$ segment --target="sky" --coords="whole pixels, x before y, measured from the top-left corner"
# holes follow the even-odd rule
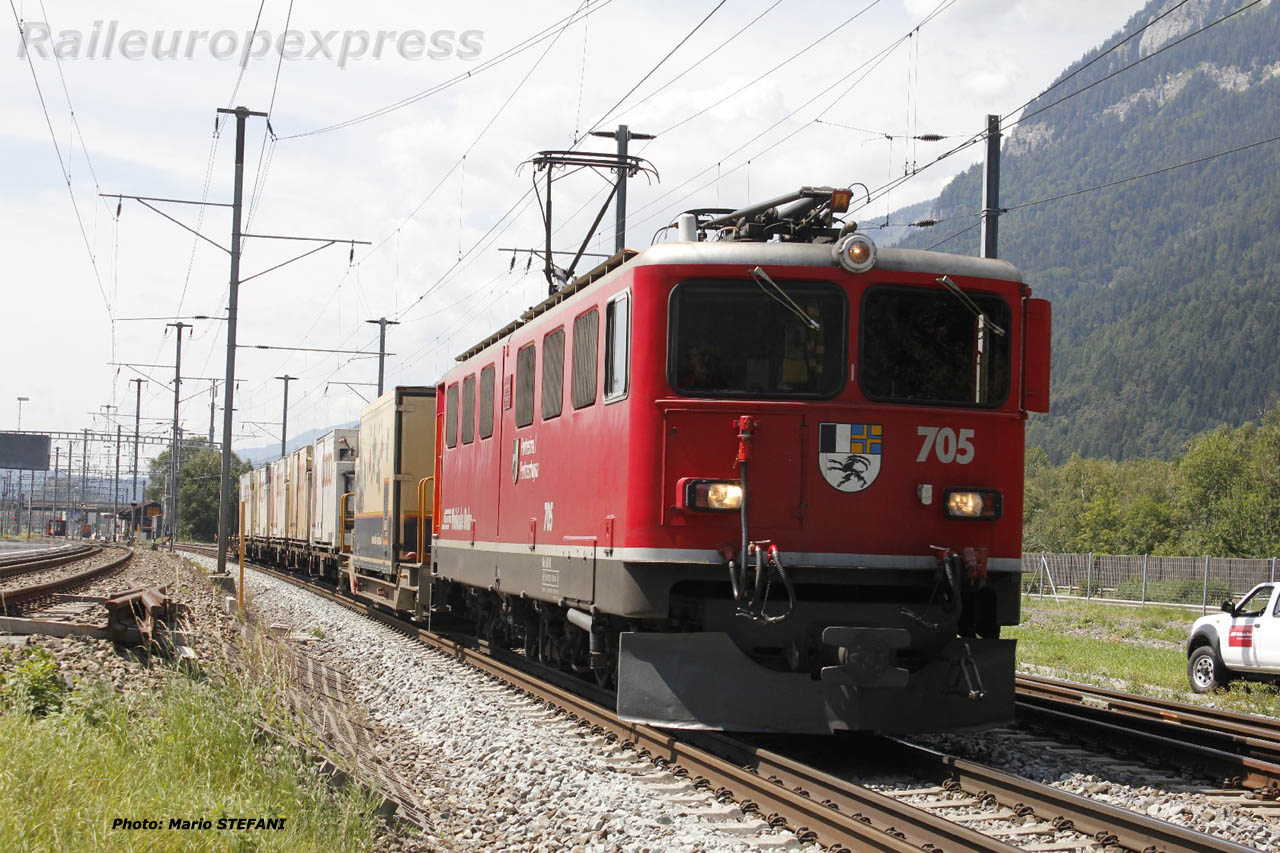
[[[225,322],[189,318],[225,314],[231,215],[228,207],[157,203],[153,206],[208,238],[202,239],[139,203],[99,197],[108,192],[227,204],[232,200],[236,122],[215,126],[216,108],[240,105],[271,115],[246,121],[244,197],[247,233],[370,242],[338,243],[241,285],[237,337],[243,345],[348,350],[341,353],[238,349],[235,447],[257,447],[279,440],[284,375],[296,376],[289,389],[288,435],[355,420],[377,377],[377,317],[400,319],[388,332],[387,384],[432,384],[458,354],[546,295],[540,263],[499,249],[541,247],[542,224],[525,161],[541,149],[613,150],[613,141],[583,135],[622,124],[658,138],[631,146],[656,169],[658,180],[630,182],[627,246],[640,249],[684,208],[740,206],[810,185],[881,184],[933,159],[950,141],[906,143],[901,136],[931,133],[962,139],[982,129],[986,113],[1007,113],[1045,89],[1068,64],[1118,30],[1145,4],[1136,0],[861,0],[837,3],[814,0],[555,0],[545,3],[274,0],[185,4],[135,1],[111,4],[49,0],[13,0],[1,67],[0,245],[7,268],[0,382],[0,430],[16,428],[20,395],[25,430],[133,429],[134,379],[142,379],[143,431],[165,435],[173,413],[174,318],[185,318],[180,412],[184,430],[208,434],[211,380],[225,375]],[[605,180],[586,171],[554,184],[555,249],[577,249],[608,190]],[[933,197],[951,177],[982,157],[975,145],[910,179],[856,217],[876,223],[900,207]],[[322,244],[254,237],[244,240],[241,278],[252,276]],[[611,210],[587,250],[610,253],[614,240]]]

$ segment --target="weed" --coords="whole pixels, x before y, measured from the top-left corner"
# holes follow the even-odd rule
[[[0,661],[0,706],[28,715],[40,717],[61,709],[66,687],[61,677],[57,660],[48,650],[38,647],[26,647],[16,652],[6,650]]]

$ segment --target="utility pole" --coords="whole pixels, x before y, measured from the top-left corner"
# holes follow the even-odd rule
[[[69,441],[68,446],[66,476],[66,505],[64,515],[64,520],[67,526],[66,535],[70,536],[70,527],[73,510],[72,467],[73,461],[74,445],[74,441]]]
[[[131,503],[136,504],[142,503],[138,494],[138,487],[137,482],[138,476],[140,430],[140,409],[141,387],[145,380],[141,379],[128,380],[136,385],[135,422],[135,432],[133,446],[132,481],[131,494]],[[133,533],[134,516],[131,509],[130,533]]]
[[[121,441],[122,435],[122,426],[117,423],[116,455],[115,460],[115,475],[113,480],[112,501],[112,511],[111,534],[112,541],[115,541],[117,537],[118,519],[118,509]]]
[[[217,108],[217,114],[235,116],[236,133],[232,203],[175,199],[116,194],[100,194],[104,197],[135,200],[228,254],[230,258],[229,291],[227,309],[227,349],[224,394],[221,470],[219,488],[217,573],[225,576],[228,542],[234,525],[237,489],[231,478],[231,471],[235,377],[235,360],[239,289],[241,284],[334,245],[349,244],[354,254],[354,245],[371,245],[366,241],[358,240],[244,233],[242,229],[244,162],[246,120],[250,117],[265,118],[270,131],[269,114],[238,106],[233,109]],[[225,247],[153,206],[153,202],[232,208],[231,246]],[[242,242],[248,238],[277,239],[321,244],[288,260],[245,278],[241,277]]]
[[[628,157],[628,145],[630,140],[653,140],[656,135],[630,132],[628,125],[619,125],[615,132],[593,131],[592,136],[604,138],[614,138],[617,143],[617,174],[615,216],[615,253],[623,251],[625,244],[627,197],[627,180],[632,170]]]
[[[384,367],[386,352],[385,342],[386,336],[386,327],[389,325],[398,325],[400,321],[390,320],[383,317],[376,320],[367,320],[366,323],[379,325],[380,329],[379,350],[377,393],[379,397],[383,394],[384,380]]]
[[[50,509],[50,519],[55,521],[57,512],[57,492],[58,472],[60,468],[61,454],[61,448],[55,447],[54,484],[54,493],[52,502],[49,503]],[[48,502],[47,476],[46,478],[45,498]]]
[[[232,211],[232,229],[230,249],[230,272],[227,323],[227,345],[223,431],[218,522],[217,573],[226,573],[226,555],[232,520],[231,445],[233,426],[236,340],[242,235],[242,216],[244,160],[244,140],[246,120],[250,115],[267,118],[267,113],[251,111],[240,105],[233,110],[219,109],[219,114],[235,114],[236,132]]]
[[[283,406],[281,428],[281,457],[286,456],[287,423],[288,401],[289,383],[298,378],[286,374],[286,375],[274,377],[284,381]]]
[[[87,462],[87,454],[89,442],[89,429],[83,429],[84,439],[82,446],[82,475],[81,482],[82,486],[80,495],[81,511],[81,530],[83,530],[83,526],[87,521],[87,473],[88,469]]]
[[[980,258],[998,258],[998,218],[1001,212],[999,203],[1000,163],[1000,146],[1001,136],[999,115],[988,114],[987,118],[986,147],[983,175],[983,193],[981,219],[981,247]]]
[[[171,497],[170,501],[171,515],[168,526],[170,534],[169,551],[173,553],[178,532],[178,486],[180,443],[179,430],[179,407],[180,401],[182,336],[184,328],[194,328],[190,325],[180,321],[175,323],[169,323],[165,326],[177,328],[176,345],[174,388],[173,441],[171,453]]]

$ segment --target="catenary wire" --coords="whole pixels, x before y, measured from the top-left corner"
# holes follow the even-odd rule
[[[60,167],[71,201],[74,214],[91,263],[95,280],[106,309],[109,319],[113,317],[113,307],[107,295],[94,254],[72,186],[69,172],[56,136],[44,97],[26,41],[25,31],[20,17],[12,0],[10,6],[19,32],[24,54],[27,61]]]
[[[310,130],[280,137],[284,141],[318,135],[344,129],[382,116],[406,107],[470,79],[522,53],[549,38],[558,38],[558,33],[573,23],[598,12],[611,4],[615,0],[600,0],[594,3],[587,2],[585,9],[581,8],[549,25],[540,31],[471,70],[457,75],[440,83],[395,102],[365,113],[344,120]]]

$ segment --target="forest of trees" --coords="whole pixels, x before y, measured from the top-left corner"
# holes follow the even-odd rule
[[[1223,426],[1194,436],[1173,459],[1147,458],[1119,462],[1073,455],[1061,465],[1054,466],[1041,448],[1028,450],[1024,515],[1024,551],[1116,553],[1120,554],[1207,555],[1226,557],[1272,557],[1280,555],[1280,405],[1275,405],[1260,420],[1235,427]]]

